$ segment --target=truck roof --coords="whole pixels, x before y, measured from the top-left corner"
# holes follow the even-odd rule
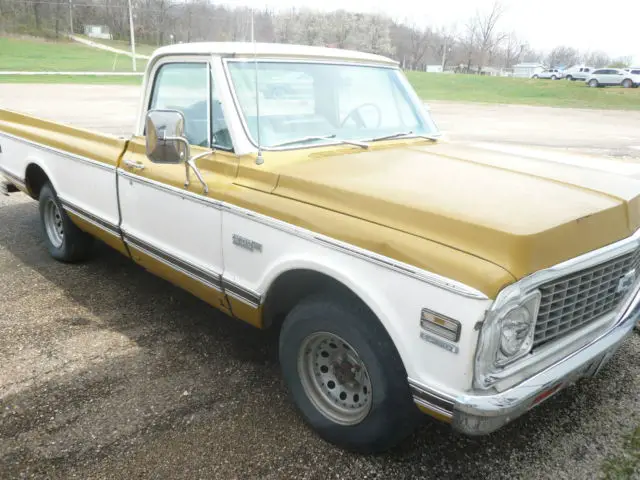
[[[302,45],[271,43],[257,43],[243,42],[196,42],[171,45],[159,48],[154,53],[153,57],[171,55],[193,55],[204,54],[228,56],[253,57],[255,48],[256,56],[264,58],[295,58],[350,61],[360,63],[373,63],[397,66],[398,62],[389,58],[379,55],[350,50],[334,48]]]

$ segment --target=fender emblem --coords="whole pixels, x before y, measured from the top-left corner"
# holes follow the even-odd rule
[[[262,253],[262,244],[259,243],[241,236],[237,234],[232,234],[232,240],[233,244],[240,247],[250,251],[256,251]]]

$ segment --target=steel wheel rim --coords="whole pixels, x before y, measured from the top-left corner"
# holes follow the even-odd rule
[[[365,365],[351,345],[339,336],[328,332],[317,332],[307,337],[301,345],[298,356],[298,372],[304,389],[307,396],[318,410],[327,418],[339,424],[346,425],[354,425],[359,423],[370,413],[372,402],[372,394],[371,381]]]
[[[45,205],[44,210],[44,222],[47,235],[52,244],[58,249],[62,246],[64,239],[64,229],[62,216],[56,203],[50,198]]]

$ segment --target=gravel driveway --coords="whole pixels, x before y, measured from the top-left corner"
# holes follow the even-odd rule
[[[20,194],[0,198],[0,478],[124,478],[280,479],[293,478],[336,479],[484,478],[597,478],[603,471],[603,462],[615,463],[625,449],[625,439],[640,423],[640,335],[633,335],[598,377],[569,388],[519,420],[487,438],[466,438],[429,419],[412,438],[388,454],[369,457],[346,453],[321,441],[305,426],[285,394],[277,362],[277,338],[271,332],[261,332],[225,316],[186,293],[149,274],[115,252],[100,245],[91,261],[76,266],[54,262],[45,251],[35,202]],[[101,122],[94,110],[88,115],[89,123]]]

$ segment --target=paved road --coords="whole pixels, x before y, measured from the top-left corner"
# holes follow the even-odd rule
[[[599,377],[570,388],[526,416],[492,436],[476,439],[465,438],[428,419],[412,438],[391,452],[376,457],[347,454],[320,441],[301,421],[285,394],[279,374],[275,336],[231,320],[186,293],[149,274],[106,247],[98,247],[94,259],[82,265],[67,265],[54,262],[45,252],[35,203],[20,194],[0,199],[0,478],[165,478],[274,479],[543,478],[596,478],[604,459],[620,453],[625,437],[640,421],[640,336],[634,334]],[[69,107],[55,112],[55,100],[42,109],[53,118],[76,119],[85,126],[104,127],[108,122],[93,110],[74,113]],[[75,99],[90,98],[88,91],[76,91]]]

